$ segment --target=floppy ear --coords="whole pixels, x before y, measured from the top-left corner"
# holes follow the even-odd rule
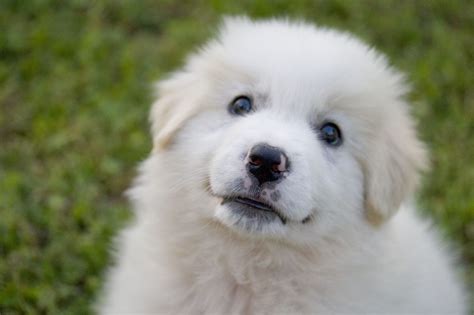
[[[428,164],[426,152],[424,146],[417,138],[415,129],[409,115],[403,111],[405,104],[396,104],[395,108],[403,110],[396,110],[388,115],[382,115],[388,118],[387,121],[380,125],[381,129],[376,136],[371,146],[371,150],[366,167],[366,182],[365,199],[368,219],[373,223],[377,224],[384,221],[397,211],[401,204],[415,189],[418,183],[420,171],[427,169]]]
[[[202,94],[202,83],[198,82],[195,75],[190,72],[177,72],[169,78],[159,82],[156,87],[158,96],[157,100],[153,103],[150,114],[150,119],[152,127],[153,145],[153,151],[158,151],[166,148],[169,144],[175,134],[183,125],[188,119],[197,113],[198,109],[200,95]]]

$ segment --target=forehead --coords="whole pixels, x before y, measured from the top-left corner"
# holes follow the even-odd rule
[[[369,97],[373,90],[377,90],[379,96],[385,93],[396,95],[399,91],[393,87],[397,85],[397,80],[382,57],[362,43],[346,34],[324,29],[320,29],[304,24],[295,24],[271,21],[267,22],[231,21],[225,25],[217,41],[211,42],[203,52],[207,68],[222,81],[229,81],[234,84],[239,83],[243,86],[247,85],[272,99],[272,106],[287,106],[304,108],[318,104],[328,104],[333,100],[358,97]]]

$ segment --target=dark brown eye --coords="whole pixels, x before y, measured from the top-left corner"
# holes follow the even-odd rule
[[[339,146],[342,142],[342,136],[341,132],[339,128],[336,124],[329,122],[324,124],[323,124],[320,129],[320,135],[321,139],[329,145],[334,147]]]
[[[235,99],[229,106],[229,112],[234,115],[244,115],[248,113],[252,110],[252,103],[251,99],[245,96],[240,96]]]

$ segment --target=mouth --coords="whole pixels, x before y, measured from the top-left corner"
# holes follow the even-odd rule
[[[226,204],[235,212],[237,212],[247,217],[265,221],[272,221],[275,217],[279,218],[282,224],[286,224],[287,218],[280,213],[277,209],[270,205],[260,200],[246,197],[242,197],[223,197],[222,205]]]

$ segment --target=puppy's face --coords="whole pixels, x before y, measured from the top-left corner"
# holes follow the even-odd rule
[[[424,166],[424,152],[416,137],[401,96],[404,91],[399,75],[389,69],[383,59],[358,41],[339,33],[281,22],[254,23],[246,20],[232,20],[227,22],[218,41],[210,43],[205,50],[190,59],[185,69],[159,85],[160,97],[153,107],[152,116],[156,154],[163,156],[176,180],[174,187],[181,190],[195,216],[216,221],[239,233],[308,244],[322,238],[344,235],[346,231],[381,223],[388,218],[415,187],[418,170]]]

